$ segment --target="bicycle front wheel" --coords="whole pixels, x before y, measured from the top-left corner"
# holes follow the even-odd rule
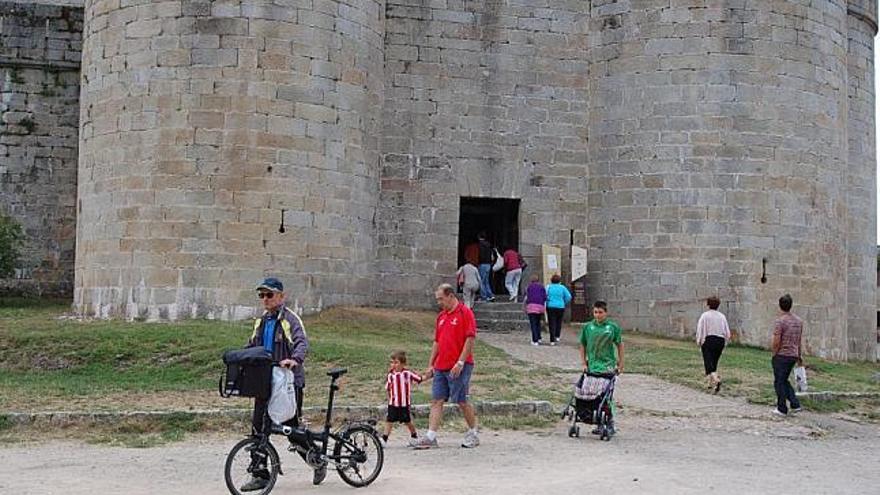
[[[357,425],[343,432],[334,447],[333,457],[337,462],[337,472],[344,482],[355,487],[364,487],[375,481],[382,469],[384,460],[384,449],[375,430],[371,427],[366,425]]]
[[[266,495],[270,493],[276,483],[280,468],[279,454],[267,439],[263,444],[259,438],[251,437],[242,440],[233,447],[227,457],[225,465],[225,482],[230,493],[234,495]]]

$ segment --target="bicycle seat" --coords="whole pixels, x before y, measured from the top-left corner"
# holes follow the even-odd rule
[[[336,379],[338,378],[346,373],[347,373],[347,368],[334,368],[327,372],[327,375],[333,377],[331,378]]]

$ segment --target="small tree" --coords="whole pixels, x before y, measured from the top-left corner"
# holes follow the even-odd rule
[[[20,255],[20,248],[23,241],[23,235],[21,226],[13,219],[0,213],[0,277],[5,278],[12,276],[14,272],[15,265]]]

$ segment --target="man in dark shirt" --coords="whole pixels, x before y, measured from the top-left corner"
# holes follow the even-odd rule
[[[479,265],[478,267],[481,279],[480,295],[483,300],[488,302],[494,300],[494,294],[491,288],[492,265],[494,253],[491,245],[486,238],[485,232],[478,235],[479,251]]]
[[[771,360],[774,374],[774,387],[777,397],[777,406],[772,412],[777,415],[784,416],[790,412],[795,413],[801,411],[801,406],[789,381],[789,375],[796,364],[801,361],[802,353],[802,343],[803,323],[801,319],[790,312],[793,303],[791,295],[787,294],[779,298],[779,304],[782,314],[775,322],[771,345],[771,349],[773,356]]]

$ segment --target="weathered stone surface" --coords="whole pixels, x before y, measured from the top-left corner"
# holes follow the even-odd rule
[[[348,4],[333,1],[313,12],[310,3],[227,1],[204,6],[197,2],[114,3],[104,10],[99,2],[88,6],[82,70],[88,81],[83,91],[79,195],[81,203],[76,271],[75,307],[87,314],[158,319],[191,317],[240,318],[252,314],[254,282],[269,272],[282,278],[289,287],[292,306],[308,312],[333,304],[362,304],[372,302],[372,222],[378,194],[378,120],[381,108],[383,3],[364,0]],[[354,83],[339,81],[341,73],[362,71]],[[334,26],[349,22],[360,29],[349,34]]]
[[[567,246],[571,233],[582,244],[587,223],[587,51],[587,24],[573,25],[566,34],[553,34],[550,18],[576,20],[589,16],[589,2],[554,5],[551,10],[537,3],[482,2],[463,9],[447,5],[412,7],[405,2],[389,1],[386,25],[385,101],[382,136],[383,178],[378,219],[378,257],[382,266],[394,266],[393,272],[379,273],[380,304],[411,304],[415,300],[430,304],[432,290],[438,283],[452,279],[457,258],[459,203],[462,196],[520,198],[520,250],[537,267],[541,243],[563,243]],[[416,273],[415,283],[398,283]],[[434,266],[425,266],[426,260],[435,260]],[[440,261],[449,261],[441,271]]]
[[[0,292],[67,295],[72,293],[76,227],[76,197],[79,97],[79,64],[82,27],[82,10],[59,3],[1,1],[0,6],[0,212],[10,216],[22,225],[26,237],[13,279],[0,280]]]
[[[791,2],[734,2],[714,10],[700,0],[684,0],[671,9],[667,2],[645,2],[614,14],[612,30],[608,16],[594,11],[590,21],[595,28],[589,85],[607,98],[590,98],[590,275],[593,298],[607,299],[624,326],[688,336],[707,296],[716,293],[724,302],[723,309],[742,342],[767,345],[779,295],[789,292],[796,301],[795,311],[807,320],[806,348],[829,358],[872,358],[876,324],[871,299],[875,290],[873,248],[876,234],[875,193],[871,192],[876,167],[872,120],[865,117],[867,106],[873,105],[871,41],[876,25],[852,12],[844,0],[792,7]],[[818,20],[803,24],[792,21],[799,16]]]
[[[281,2],[172,0],[127,2],[97,1],[85,5],[79,164],[76,305],[83,313],[134,318],[243,317],[251,313],[250,285],[266,272],[281,275],[292,286],[294,305],[309,312],[331,304],[432,305],[431,289],[455,273],[461,197],[520,198],[519,246],[534,267],[542,243],[562,245],[565,259],[571,242],[589,249],[588,300],[606,299],[624,327],[688,336],[708,294],[718,294],[740,341],[766,345],[779,296],[790,291],[808,324],[807,349],[829,358],[876,358],[874,78],[873,58],[877,3],[871,0],[830,0],[825,2],[668,0],[566,2],[415,2],[408,0]],[[29,129],[30,115],[56,115],[73,97],[32,96],[41,83],[36,66],[75,71],[80,47],[76,9],[59,19],[59,4],[77,0],[2,3],[51,22],[4,22],[0,60],[27,60],[28,69],[4,81],[3,129]],[[37,136],[7,131],[0,139],[3,173],[19,199],[41,194],[20,168],[50,158],[68,164],[76,155],[69,131]],[[38,117],[35,130],[63,126],[68,119]],[[53,166],[51,180],[62,190],[74,180]],[[61,255],[57,266],[70,271],[70,260]],[[73,232],[69,215],[56,223]]]

